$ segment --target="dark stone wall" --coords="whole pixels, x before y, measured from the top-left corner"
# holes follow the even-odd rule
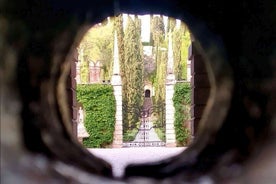
[[[185,182],[198,183],[208,180],[217,183],[271,183],[275,182],[276,127],[276,108],[275,21],[275,2],[271,0],[254,0],[232,1],[210,0],[203,1],[159,0],[110,0],[80,1],[68,0],[52,1],[16,0],[12,1],[2,0],[0,4],[0,47],[1,107],[1,182],[6,183],[120,183],[181,183]],[[92,155],[80,145],[72,135],[72,124],[73,114],[70,115],[75,102],[68,102],[66,84],[74,84],[74,81],[67,81],[73,57],[73,51],[81,37],[89,26],[102,20],[107,17],[121,12],[134,13],[158,13],[181,19],[187,24],[194,37],[194,46],[204,59],[211,87],[210,96],[193,144],[181,154],[158,163],[130,166],[126,170],[125,178],[116,181],[112,176],[110,164]],[[73,96],[73,90],[69,88],[69,95]]]
[[[193,137],[197,135],[197,131],[205,108],[210,94],[210,84],[208,74],[206,70],[206,68],[203,57],[196,49],[193,43],[190,45],[189,52],[189,60],[191,60],[191,85],[192,89],[191,106],[191,118],[193,131],[192,133]]]
[[[76,88],[76,63],[78,62],[77,57],[77,52],[76,48],[73,52],[73,58],[70,67],[70,73],[67,79],[66,88],[67,92],[69,109],[67,110],[70,112],[70,116],[72,125],[72,133],[76,138],[77,136],[77,123],[78,109],[77,105]]]

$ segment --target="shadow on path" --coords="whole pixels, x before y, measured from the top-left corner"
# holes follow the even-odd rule
[[[99,157],[102,158],[108,162],[112,165],[113,175],[116,177],[121,177],[123,176],[125,167],[130,164],[135,163],[146,163],[159,161],[164,159],[170,157],[174,156],[182,152],[186,147],[178,147],[174,148],[162,147],[142,147],[138,148],[126,148],[104,149],[88,149],[90,152]]]

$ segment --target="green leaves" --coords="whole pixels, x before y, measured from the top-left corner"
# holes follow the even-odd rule
[[[110,23],[102,24],[98,24],[93,27],[90,29],[88,31],[84,36],[78,48],[79,55],[78,58],[80,60],[81,64],[81,80],[83,83],[87,83],[89,81],[88,77],[89,63],[91,61],[95,62],[100,60],[103,71],[101,78],[103,79],[110,78],[109,73],[110,68],[113,57],[113,23],[109,22]]]
[[[152,25],[151,25],[153,38],[155,46],[160,44],[164,39],[165,29],[164,20],[163,22],[163,17],[159,16],[154,16],[152,20]]]
[[[175,86],[175,90],[173,99],[175,110],[175,122],[174,122],[176,137],[178,147],[179,146],[185,146],[187,143],[190,136],[190,133],[188,129],[185,124],[186,121],[190,119],[190,113],[191,93],[191,88],[189,83],[177,83]]]
[[[184,31],[186,30],[186,25],[182,22],[181,21],[181,26],[178,28],[175,27],[174,31],[173,29],[173,42],[174,68],[174,72],[177,80],[182,80],[187,78],[187,67],[188,53],[188,49],[191,43],[190,37],[190,33],[188,31]]]
[[[116,109],[115,104],[115,98],[113,94],[113,90],[112,86],[108,85],[94,84],[88,85],[77,85],[77,101],[83,104],[85,114],[84,123],[87,130],[90,136],[83,141],[84,146],[89,148],[93,147],[99,148],[106,147],[112,143],[113,139],[113,135],[115,123],[115,113]]]
[[[140,21],[136,15],[133,20],[129,15],[127,20],[127,24],[124,36],[124,63],[123,65],[125,70],[124,71],[122,79],[123,79],[123,101],[124,107],[123,111],[124,137],[125,140],[130,140],[132,136],[128,136],[129,132],[128,130],[132,129],[136,124],[139,120],[140,113],[131,113],[136,109],[140,109],[143,104],[144,77],[144,63],[142,55],[141,33],[140,34],[141,29],[141,25]]]

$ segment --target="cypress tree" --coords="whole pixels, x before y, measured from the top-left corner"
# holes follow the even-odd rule
[[[188,53],[188,49],[191,43],[190,32],[189,32],[187,27],[182,21],[180,25],[181,39],[181,60],[180,62],[182,74],[181,72],[181,79],[187,79],[187,67]]]
[[[167,33],[171,31],[175,31],[174,30],[176,26],[176,19],[171,17],[169,17],[168,20]]]
[[[155,59],[157,69],[156,70],[156,76],[154,84],[155,88],[155,104],[159,104],[163,102],[164,102],[165,95],[164,93],[165,85],[164,76],[166,72],[166,59],[165,61],[166,56],[165,56],[167,52],[165,51],[161,51],[161,46],[166,44],[164,42],[165,34],[165,28],[163,18],[158,16],[154,16],[152,20],[152,30],[151,28],[153,38]]]
[[[164,41],[165,28],[163,19],[159,16],[154,16],[152,22],[152,37],[153,35],[154,46],[158,48],[158,47],[162,41]]]
[[[126,28],[124,44],[125,54],[124,52],[125,70],[125,82],[126,90],[124,91],[126,95],[125,102],[124,102],[127,108],[127,117],[123,120],[125,120],[124,125],[124,133],[128,129],[134,128],[139,121],[140,111],[142,105],[143,89],[143,69],[144,65],[141,53],[142,53],[141,32],[141,23],[137,16],[134,20],[130,17],[128,17],[127,28]]]
[[[173,32],[173,49],[174,65],[174,72],[176,79],[176,80],[180,80],[182,77],[182,72],[183,70],[181,62],[181,51],[182,39],[182,35],[184,34],[179,28],[175,28]]]
[[[129,112],[127,105],[128,107],[127,100],[127,87],[128,89],[127,83],[126,72],[127,70],[125,60],[125,56],[124,39],[125,33],[124,35],[123,18],[123,14],[120,14],[113,19],[115,19],[114,24],[114,32],[115,30],[117,34],[119,55],[120,67],[120,71],[122,82],[122,96],[123,110],[122,114],[123,118],[123,123],[124,127],[123,130],[125,133],[129,125],[128,124],[128,110]]]
[[[120,70],[123,83],[124,83],[124,74],[125,70],[124,53],[124,38],[123,21],[123,16],[124,15],[120,14],[114,18],[114,30],[116,30],[117,34],[119,55],[120,65]]]

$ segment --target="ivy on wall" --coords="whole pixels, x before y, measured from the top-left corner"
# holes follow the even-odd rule
[[[85,114],[84,119],[84,124],[86,129],[90,136],[88,138],[84,138],[83,142],[84,146],[90,148],[94,147],[99,148],[108,147],[113,141],[113,135],[115,123],[115,113],[116,109],[115,104],[115,98],[113,94],[113,89],[111,85],[93,84],[89,84],[85,85],[77,85],[77,99],[83,106]]]
[[[174,122],[177,146],[186,146],[189,140],[190,136],[190,132],[188,128],[186,127],[185,122],[189,120],[190,118],[190,114],[191,94],[191,90],[190,83],[177,83],[175,86],[175,90],[173,100],[174,105],[175,109],[175,120]]]

